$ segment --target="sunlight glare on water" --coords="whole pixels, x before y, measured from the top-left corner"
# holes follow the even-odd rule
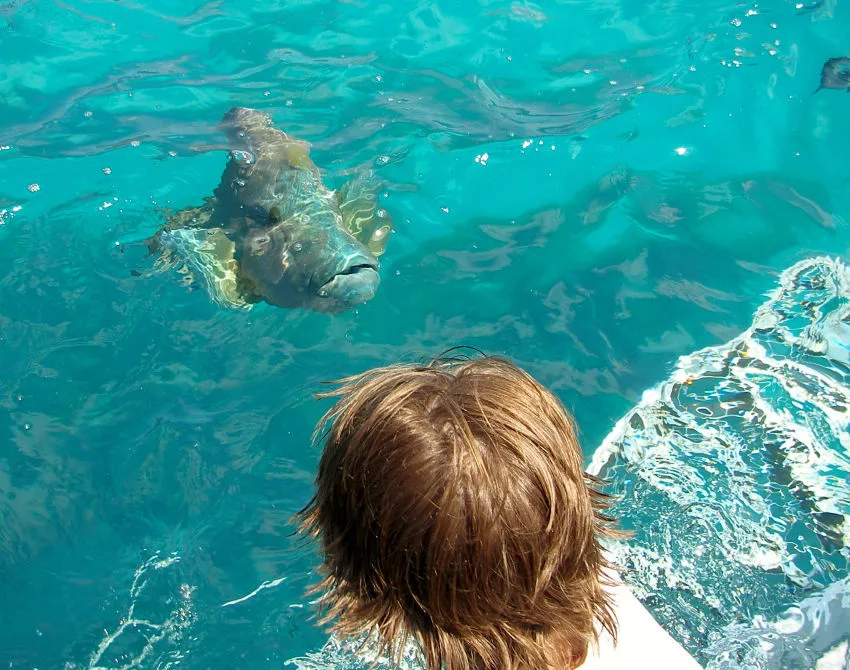
[[[847,258],[850,215],[850,95],[836,88],[817,90],[826,60],[849,55],[850,5],[833,0],[755,2],[662,0],[417,2],[233,0],[5,0],[0,5],[0,578],[0,665],[5,668],[201,668],[360,667],[347,648],[315,626],[304,590],[315,579],[316,557],[294,543],[290,518],[310,498],[318,454],[308,439],[326,404],[312,400],[322,382],[400,360],[423,360],[460,343],[509,356],[554,390],[577,416],[588,461],[621,419],[675,372],[680,357],[728,343],[745,332],[784,270],[817,255]],[[795,660],[816,648],[840,665],[841,643],[809,624],[846,594],[846,481],[836,476],[847,429],[813,411],[808,444],[832,445],[813,463],[783,443],[754,453],[742,468],[715,444],[641,461],[637,441],[615,465],[627,527],[667,528],[624,551],[645,602],[702,663],[722,667],[777,667],[781,642]],[[384,182],[378,199],[394,221],[375,298],[337,316],[260,305],[237,310],[212,300],[203,279],[150,257],[143,241],[159,229],[166,213],[201,205],[219,183],[231,149],[217,124],[233,105],[262,109],[288,134],[312,143],[311,156],[331,189],[370,169]],[[702,569],[685,590],[665,539],[677,526],[707,537]],[[722,602],[711,598],[721,577],[739,568],[725,552],[729,528],[757,528],[765,535],[734,539],[743,554],[751,541],[776,551],[758,554]],[[699,495],[706,482],[738,492],[759,465],[768,462],[777,479],[736,508]],[[829,322],[821,332],[838,392],[844,388],[846,326]],[[785,309],[802,322],[812,315],[805,299]],[[763,514],[764,525],[739,519],[735,510]]]

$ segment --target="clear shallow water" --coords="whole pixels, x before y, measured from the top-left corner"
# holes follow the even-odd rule
[[[0,4],[0,221],[0,580],[0,659],[13,668],[92,667],[199,667],[271,668],[319,649],[328,638],[312,626],[302,593],[315,562],[292,542],[287,520],[309,498],[317,453],[306,444],[324,405],[310,398],[321,382],[377,364],[426,357],[460,342],[511,356],[558,392],[579,418],[588,459],[619,418],[673,371],[678,356],[730,340],[745,330],[781,271],[818,252],[847,257],[850,208],[848,94],[815,90],[824,60],[847,53],[848,7],[837,3],[592,3],[334,3],[12,2]],[[337,317],[263,307],[244,313],[223,311],[172,273],[155,273],[139,242],[162,223],[158,208],[196,205],[217,185],[226,156],[216,124],[234,104],[265,108],[282,128],[313,143],[313,157],[335,187],[355,168],[374,167],[388,183],[384,203],[396,222],[375,300]],[[686,610],[666,611],[659,597],[648,601],[705,663],[710,640],[675,624]],[[741,626],[751,626],[755,613],[776,622],[789,602],[769,599],[741,608]],[[126,620],[146,620],[113,638]]]

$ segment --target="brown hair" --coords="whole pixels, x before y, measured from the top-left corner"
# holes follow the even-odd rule
[[[318,425],[315,439],[325,439],[312,501],[298,513],[299,531],[320,540],[324,577],[311,591],[324,592],[322,621],[341,637],[377,634],[381,651],[399,657],[408,636],[419,642],[429,670],[508,670],[577,667],[585,660],[589,644],[597,643],[596,621],[616,639],[617,624],[601,571],[608,566],[598,537],[618,535],[603,512],[607,497],[598,490],[599,481],[585,473],[573,419],[556,397],[521,369],[501,357],[470,360],[440,357],[428,365],[392,365],[341,380],[342,388],[319,396],[340,398]]]

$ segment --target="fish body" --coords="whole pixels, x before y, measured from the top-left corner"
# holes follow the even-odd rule
[[[302,308],[331,314],[340,313],[372,299],[380,284],[378,256],[383,253],[393,224],[387,212],[377,204],[379,185],[371,173],[356,176],[337,191],[325,186],[320,172],[310,157],[310,144],[274,127],[269,116],[255,109],[235,107],[224,116],[221,125],[232,151],[214,195],[202,207],[190,208],[172,215],[148,246],[176,255],[203,282],[212,299],[224,306],[243,309],[261,301],[284,308]]]

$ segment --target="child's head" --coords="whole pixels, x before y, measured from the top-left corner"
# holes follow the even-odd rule
[[[553,394],[516,366],[502,359],[486,358],[472,361],[440,359],[428,366],[402,365],[376,369],[343,381],[341,389],[326,395],[340,397],[320,425],[328,427],[313,500],[300,514],[301,529],[319,539],[324,559],[322,583],[328,620],[337,619],[333,630],[345,638],[376,630],[385,648],[396,652],[409,634],[420,643],[430,670],[503,670],[577,666],[583,661],[589,644],[596,640],[595,621],[617,635],[610,601],[601,588],[601,568],[606,567],[598,537],[610,532],[601,510],[605,501],[583,469],[583,458],[570,415]]]

